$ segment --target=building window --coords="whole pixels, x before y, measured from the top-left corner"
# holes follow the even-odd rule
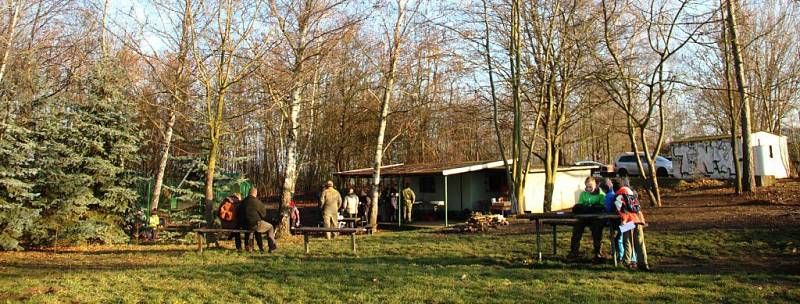
[[[435,193],[435,181],[434,177],[430,176],[423,176],[425,177],[420,177],[419,181],[420,183],[420,192],[423,193]]]

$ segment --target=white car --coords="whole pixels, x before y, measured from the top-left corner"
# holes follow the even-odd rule
[[[619,155],[614,163],[614,167],[618,176],[627,176],[640,175],[638,167],[634,153],[630,152]],[[671,176],[673,168],[671,161],[664,157],[660,156],[655,158],[656,174],[659,177],[666,177]],[[644,170],[649,170],[644,154],[640,152],[640,157]]]
[[[599,162],[588,160],[583,161],[579,161],[572,164],[575,166],[594,166],[597,168],[591,170],[591,175],[596,177],[607,176],[609,172],[613,172],[609,166],[605,164]]]

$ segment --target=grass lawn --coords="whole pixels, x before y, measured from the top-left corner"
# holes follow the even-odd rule
[[[531,261],[534,239],[527,228],[517,227],[485,234],[442,234],[432,230],[389,232],[359,238],[359,257],[350,256],[349,238],[343,237],[336,240],[312,239],[312,254],[304,255],[301,238],[280,241],[280,251],[274,254],[240,254],[228,249],[195,252],[192,246],[170,245],[133,245],[71,248],[58,252],[0,252],[0,302],[111,302],[115,303],[206,302],[212,303],[305,302],[407,303],[412,302],[447,303],[590,302],[727,302],[798,303],[800,299],[800,277],[797,252],[799,228],[709,229],[678,231],[654,231],[647,234],[648,249],[655,271],[651,273],[636,272],[614,267],[609,263],[597,265],[586,262],[567,263],[563,257],[567,250],[569,233],[564,229],[559,235],[559,256],[549,257],[541,264]],[[584,252],[590,247],[588,230],[583,244]],[[551,252],[549,237],[544,237],[545,252]]]

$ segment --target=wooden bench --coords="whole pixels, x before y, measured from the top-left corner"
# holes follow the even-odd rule
[[[250,243],[254,237],[253,231],[240,229],[226,229],[204,228],[197,228],[192,231],[196,233],[198,245],[198,251],[202,253],[203,249],[203,244],[206,238],[205,234],[211,234],[228,233],[226,234],[234,233],[238,233],[240,234],[245,233],[250,233],[248,240],[245,240],[245,244]],[[218,242],[215,243],[219,246]],[[208,243],[207,246],[211,246]]]
[[[296,234],[298,233],[304,235],[304,246],[306,254],[310,253],[309,242],[309,235],[314,234],[334,233],[347,234],[351,235],[351,240],[352,250],[353,254],[357,254],[356,238],[356,234],[362,233],[366,233],[368,229],[362,228],[336,228],[314,227],[297,227],[290,230]]]

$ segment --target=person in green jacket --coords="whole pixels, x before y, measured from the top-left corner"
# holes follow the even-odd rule
[[[587,226],[590,228],[593,240],[593,256],[595,260],[602,260],[601,249],[603,224],[602,220],[590,219],[579,219],[573,228],[569,258],[574,259],[579,256],[580,243],[584,231]],[[595,180],[592,176],[585,178],[585,189],[580,195],[577,203],[573,210],[576,213],[602,213],[605,207],[604,202],[605,194],[601,192]]]

